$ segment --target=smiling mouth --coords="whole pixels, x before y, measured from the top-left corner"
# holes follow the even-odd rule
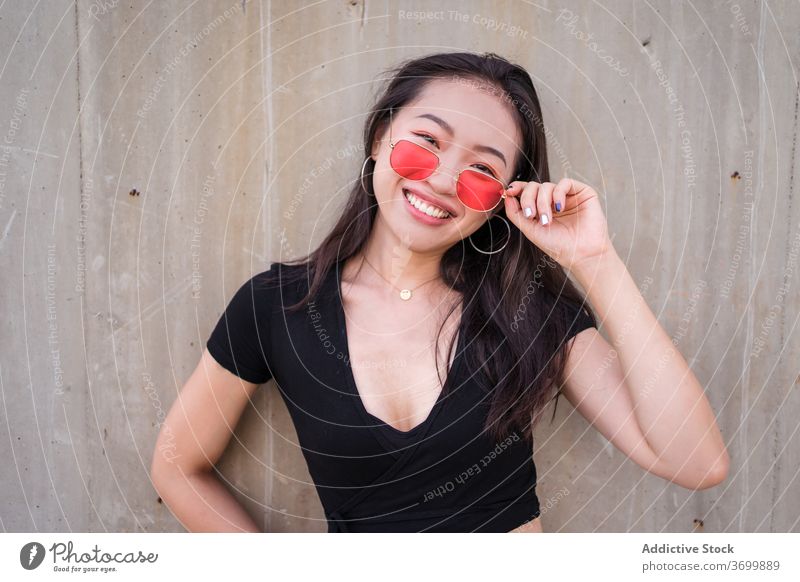
[[[443,220],[451,217],[450,213],[443,209],[432,205],[423,201],[407,190],[403,189],[404,198],[416,209],[433,218],[441,219]]]

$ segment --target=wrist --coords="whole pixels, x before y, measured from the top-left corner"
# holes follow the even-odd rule
[[[613,246],[609,245],[605,250],[595,255],[576,261],[570,269],[570,271],[579,284],[586,290],[593,284],[603,279],[605,273],[612,273],[621,267],[624,268],[624,264],[616,252]]]

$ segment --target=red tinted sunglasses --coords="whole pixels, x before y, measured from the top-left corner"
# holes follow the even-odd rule
[[[506,196],[505,191],[509,188],[503,182],[491,175],[475,168],[465,167],[455,175],[457,197],[464,206],[475,211],[488,212],[494,209]],[[409,180],[418,181],[424,180],[433,174],[439,166],[441,161],[438,154],[421,145],[405,139],[400,139],[396,143],[392,142],[391,131],[392,117],[390,109],[390,129],[389,144],[391,151],[389,160],[392,168],[398,175]]]

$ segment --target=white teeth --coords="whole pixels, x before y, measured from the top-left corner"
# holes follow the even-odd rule
[[[443,219],[451,216],[448,212],[428,204],[422,201],[409,192],[404,191],[404,194],[410,203],[419,210],[432,217]]]

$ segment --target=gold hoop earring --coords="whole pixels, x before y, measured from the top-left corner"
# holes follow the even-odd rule
[[[496,215],[502,220],[503,220],[508,230],[508,235],[505,242],[503,246],[496,250],[490,251],[485,251],[477,247],[472,239],[472,235],[468,236],[469,241],[475,250],[479,252],[484,254],[489,255],[495,254],[502,251],[507,245],[510,240],[511,236],[511,228],[508,221],[500,215]]]
[[[364,162],[361,169],[360,176],[360,180],[362,188],[366,193],[369,196],[375,197],[375,195],[370,193],[369,189],[367,189],[364,185],[364,171],[366,167],[367,162],[371,160],[371,157],[368,156],[364,161]]]

